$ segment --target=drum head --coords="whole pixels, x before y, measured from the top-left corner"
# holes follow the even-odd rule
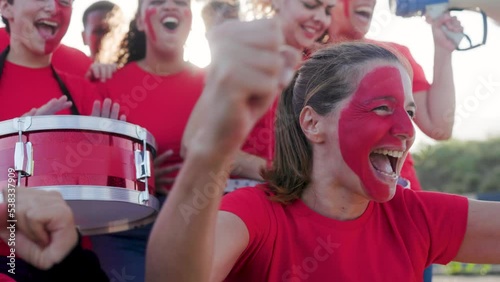
[[[150,195],[148,201],[143,201],[144,192],[121,188],[102,186],[59,185],[55,186],[31,187],[26,189],[35,189],[49,191],[56,191],[60,192],[74,213],[74,219],[82,235],[92,235],[105,234],[123,231],[142,226],[153,222],[159,211],[159,202],[157,198]]]

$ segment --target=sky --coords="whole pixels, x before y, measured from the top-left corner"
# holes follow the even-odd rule
[[[453,138],[464,140],[479,140],[494,136],[500,136],[500,27],[489,21],[488,40],[486,45],[469,51],[460,52],[455,51],[453,57],[453,65],[457,102]],[[370,31],[366,37],[374,39],[399,43],[408,47],[416,60],[421,64],[429,81],[432,81],[433,73],[433,57],[434,47],[431,29],[422,17],[403,18],[393,15],[389,9],[388,0],[378,0]],[[192,4],[193,14],[193,28],[186,44],[186,59],[201,67],[206,66],[210,61],[209,49],[204,36],[204,28],[200,14],[202,2],[193,0]],[[84,9],[97,0],[76,0],[74,4],[73,19],[67,34],[63,40],[64,44],[80,49],[88,54],[88,52],[81,39],[82,24],[81,19]],[[129,19],[133,17],[137,4],[137,0],[110,0],[120,5]],[[481,31],[480,25],[464,16],[467,21],[463,23],[466,32],[474,37],[478,37]],[[416,150],[423,145],[434,143],[430,138],[426,138],[423,133],[417,132]]]

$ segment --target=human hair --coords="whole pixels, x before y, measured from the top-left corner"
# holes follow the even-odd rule
[[[4,17],[2,15],[1,19],[2,17],[2,22],[4,23],[5,27],[7,33],[10,34],[10,28],[8,20]],[[11,5],[13,5],[14,1],[15,0],[7,0],[7,3]]]
[[[275,154],[272,168],[264,172],[264,177],[268,183],[273,200],[286,204],[300,198],[304,190],[310,182],[312,167],[313,152],[311,145],[302,131],[299,121],[299,116],[304,106],[309,106],[320,115],[324,116],[335,110],[341,102],[354,93],[363,75],[364,66],[370,62],[379,61],[399,63],[404,65],[394,53],[383,47],[373,44],[358,42],[348,42],[328,46],[316,52],[301,66],[292,82],[283,92],[280,98],[275,128]]]
[[[101,40],[100,47],[95,57],[96,62],[109,64],[118,61],[119,51],[121,47],[121,43],[126,35],[127,30],[126,28],[125,17],[121,8],[117,4],[113,9],[107,13],[105,21],[106,21],[109,29],[107,33],[106,33]]]
[[[89,6],[84,12],[82,17],[82,21],[84,28],[86,25],[89,14],[95,11],[100,11],[104,12],[108,14],[114,10],[114,9],[119,8],[117,5],[111,2],[107,1],[98,1]]]
[[[144,31],[140,31],[137,26],[137,20],[139,17],[142,4],[143,0],[138,0],[138,6],[137,11],[134,19],[129,23],[129,29],[127,33],[121,42],[119,50],[117,56],[116,64],[121,67],[129,63],[134,61],[138,61],[146,57],[146,35]]]

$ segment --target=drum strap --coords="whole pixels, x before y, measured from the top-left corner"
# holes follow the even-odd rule
[[[71,114],[76,115],[80,115],[80,114],[70,93],[68,89],[56,71],[52,64],[50,66],[54,77],[58,83],[59,87],[62,92],[72,104],[71,109],[70,107]],[[6,46],[8,47],[0,54],[0,78],[1,78],[7,56],[10,50],[10,46]]]

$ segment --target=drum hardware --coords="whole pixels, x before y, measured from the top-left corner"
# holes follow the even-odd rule
[[[18,140],[15,145],[14,160],[14,168],[18,175],[17,186],[21,186],[21,179],[24,177],[28,177],[32,175],[34,167],[33,154],[33,147],[31,142],[24,143],[22,139],[23,131],[28,130],[31,125],[32,121],[31,117],[27,117],[23,118],[17,118],[13,120],[13,124],[14,128],[18,130]]]
[[[93,235],[124,231],[151,223],[159,212],[160,202],[155,196],[153,159],[156,154],[156,143],[153,136],[144,128],[127,122],[97,117],[56,115],[25,117],[0,122],[0,170],[14,169],[18,175],[18,189],[33,189],[59,192],[74,212],[75,222],[83,235]],[[4,175],[0,175],[0,186],[8,183]],[[37,173],[33,174],[35,161],[37,166]]]
[[[146,141],[146,133],[145,129],[139,126],[136,126],[136,130],[137,136],[142,142],[142,150],[135,150],[135,160],[136,176],[137,180],[143,182],[145,185],[145,190],[140,193],[139,198],[139,202],[146,204],[149,200],[149,184],[148,180],[151,176],[151,170],[150,163],[151,159],[150,156],[149,151],[146,150],[147,146]]]

